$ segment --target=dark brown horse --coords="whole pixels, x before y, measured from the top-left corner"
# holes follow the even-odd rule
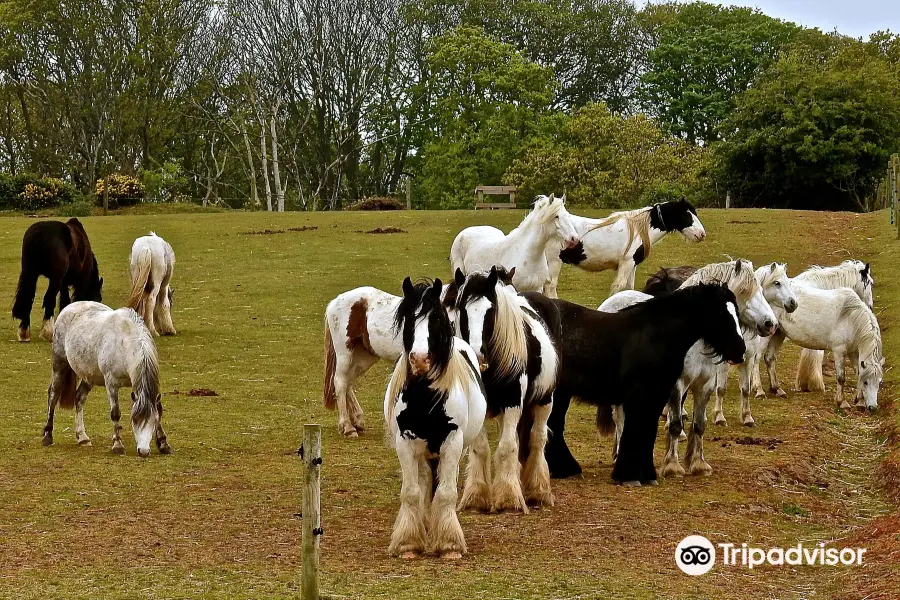
[[[43,302],[44,311],[42,336],[49,341],[52,337],[53,317],[57,293],[59,297],[59,309],[63,310],[71,301],[101,301],[101,292],[103,281],[99,276],[98,265],[85,230],[77,218],[72,218],[68,222],[50,221],[36,222],[25,231],[23,241],[20,276],[12,313],[13,318],[21,320],[18,335],[19,342],[31,341],[30,317],[36,291],[38,277],[42,275],[48,278],[49,284]],[[70,298],[70,287],[74,292]]]

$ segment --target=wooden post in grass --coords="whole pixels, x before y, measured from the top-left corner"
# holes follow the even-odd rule
[[[108,213],[108,192],[109,178],[108,176],[104,179],[103,192],[103,214],[105,217]]]
[[[412,210],[411,201],[411,177],[406,177],[406,198],[407,210]]]
[[[900,239],[900,154],[894,154],[891,159],[891,167],[890,171],[892,175],[888,182],[889,189],[892,191],[893,203],[892,202],[894,217],[894,221],[897,227],[897,231],[898,239]]]
[[[730,198],[730,191],[726,191],[725,208],[728,209],[730,208],[731,199]]]
[[[302,567],[301,596],[302,600],[319,600],[319,539],[323,533],[320,520],[320,473],[322,461],[321,452],[321,426],[317,424],[304,424],[303,444],[301,450],[304,466],[304,481],[302,507]]]

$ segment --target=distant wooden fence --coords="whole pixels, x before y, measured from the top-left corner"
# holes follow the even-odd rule
[[[478,185],[475,190],[475,210],[482,209],[516,209],[515,197],[516,188],[512,186],[490,186]],[[508,196],[509,202],[484,202],[484,195],[504,196]]]
[[[885,178],[879,184],[877,190],[876,207],[879,208],[889,207],[891,224],[897,225],[898,238],[900,238],[900,155],[894,154],[889,160]]]

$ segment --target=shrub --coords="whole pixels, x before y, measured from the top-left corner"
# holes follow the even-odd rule
[[[123,174],[112,174],[103,179],[99,179],[96,183],[95,191],[98,199],[98,204],[102,205],[104,193],[107,189],[109,205],[112,209],[119,206],[130,206],[141,202],[145,196],[145,191],[144,187],[138,179],[132,176]]]
[[[57,178],[47,177],[43,178],[33,174],[22,174],[14,176],[0,174],[0,208],[9,208],[28,212],[52,207],[71,202],[80,197],[78,190],[73,186]]]
[[[375,211],[402,210],[406,208],[405,204],[392,197],[370,197],[361,200],[347,207],[348,210]]]
[[[183,191],[189,183],[180,165],[173,162],[165,162],[158,170],[141,170],[139,174],[140,182],[144,189],[146,201],[159,202],[183,202],[191,200]]]
[[[91,202],[85,199],[81,199],[64,205],[57,211],[59,216],[68,217],[83,217],[92,216],[94,213],[94,208]]]

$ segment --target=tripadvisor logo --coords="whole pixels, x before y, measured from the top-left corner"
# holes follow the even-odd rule
[[[731,543],[718,543],[722,565],[729,566],[741,565],[750,569],[766,564],[774,566],[791,565],[821,565],[825,566],[850,565],[861,565],[867,549],[859,548],[827,548],[823,542],[811,547],[806,547],[801,543],[786,549],[778,547],[766,549],[752,547],[745,543],[739,546]],[[716,549],[707,538],[697,535],[691,535],[682,540],[678,545],[675,552],[675,562],[684,573],[694,576],[704,574],[711,570],[716,560]]]

